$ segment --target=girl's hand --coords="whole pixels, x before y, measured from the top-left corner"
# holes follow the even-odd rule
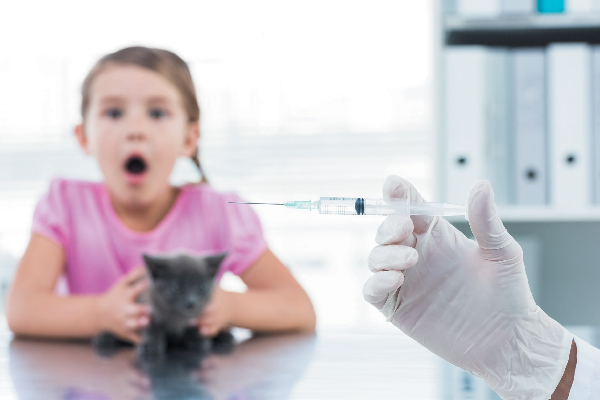
[[[131,270],[122,278],[113,285],[109,290],[99,297],[98,304],[98,319],[101,331],[108,331],[121,338],[132,342],[136,344],[140,342],[141,338],[139,330],[145,327],[149,324],[151,310],[149,305],[136,303],[137,297],[147,288],[148,284],[145,267],[141,265]]]
[[[211,337],[215,336],[224,328],[230,324],[232,309],[232,305],[229,292],[223,290],[217,286],[212,295],[211,299],[205,308],[202,315],[198,318],[196,322],[199,328],[200,332],[203,336]]]

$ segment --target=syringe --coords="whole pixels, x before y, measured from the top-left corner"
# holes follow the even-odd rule
[[[252,204],[258,204],[281,205],[287,207],[296,209],[317,210],[321,214],[352,215],[388,215],[397,213],[407,215],[457,216],[466,214],[466,209],[464,206],[442,203],[420,202],[415,202],[411,203],[409,198],[401,199],[373,199],[342,197],[322,197],[316,201],[288,201],[284,203],[269,203],[231,202],[229,203]]]

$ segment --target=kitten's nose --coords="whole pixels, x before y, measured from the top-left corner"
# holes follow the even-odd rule
[[[186,303],[185,304],[186,309],[190,310],[194,308],[195,304],[195,301],[192,299],[187,299]]]

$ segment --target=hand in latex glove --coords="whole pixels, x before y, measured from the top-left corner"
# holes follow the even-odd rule
[[[507,232],[498,216],[489,181],[480,181],[472,189],[468,204],[469,223],[477,241],[468,239],[441,217],[391,215],[381,224],[375,240],[380,246],[375,247],[369,256],[369,267],[375,274],[364,284],[363,297],[375,306],[398,328],[424,346],[449,362],[483,378],[503,399],[549,399],[560,381],[568,361],[573,336],[559,324],[543,312],[535,303],[528,284],[520,246]],[[425,201],[411,184],[395,175],[386,180],[383,190],[384,198],[404,198],[409,191],[411,202]]]

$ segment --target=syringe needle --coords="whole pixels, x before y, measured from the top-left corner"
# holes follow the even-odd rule
[[[266,203],[248,202],[231,202],[231,201],[228,203],[243,204],[254,204],[254,205],[258,204],[275,205],[284,205],[284,203]]]

